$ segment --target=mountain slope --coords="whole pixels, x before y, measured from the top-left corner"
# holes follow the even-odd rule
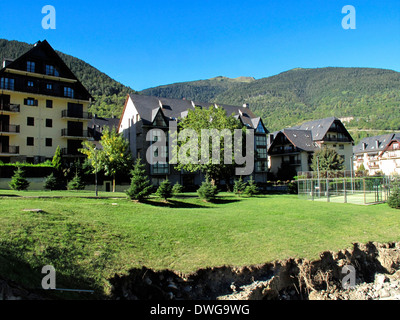
[[[98,114],[98,115],[107,117],[113,115],[119,116],[122,110],[127,94],[135,91],[114,80],[105,74],[82,60],[58,51],[57,52],[67,65],[87,89],[95,99],[95,103],[91,107],[91,111]],[[31,49],[33,45],[17,41],[9,41],[4,39],[0,39],[0,55],[1,61],[5,58],[15,59]]]
[[[296,68],[271,77],[255,80],[246,83],[226,81],[224,86],[212,80],[195,81],[154,88],[142,91],[143,94],[152,94],[158,96],[167,96],[173,98],[183,98],[240,105],[248,102],[253,111],[264,118],[269,130],[277,130],[300,123],[304,121],[332,116],[341,117],[355,117],[349,125],[351,127],[379,130],[400,130],[400,73],[392,70],[365,68],[331,68],[306,69]]]

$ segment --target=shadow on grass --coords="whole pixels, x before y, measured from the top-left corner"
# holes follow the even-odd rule
[[[170,199],[166,201],[159,199],[145,199],[147,200],[142,200],[142,203],[157,207],[176,208],[205,208],[208,206],[199,204],[185,202],[176,200],[172,200]]]

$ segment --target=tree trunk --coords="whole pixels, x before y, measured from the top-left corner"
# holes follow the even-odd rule
[[[115,179],[115,175],[113,175],[113,194],[115,191],[115,187],[116,183]]]

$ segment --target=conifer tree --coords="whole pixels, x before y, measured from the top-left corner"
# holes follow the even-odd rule
[[[135,163],[133,168],[131,171],[131,184],[130,188],[125,192],[131,200],[141,201],[150,195],[152,189],[152,185],[150,183],[145,171],[144,166],[141,162],[140,158],[138,158]]]
[[[24,177],[24,172],[22,168],[20,167],[18,167],[13,176],[9,184],[10,188],[17,191],[26,190],[27,190],[30,184],[28,180]]]
[[[172,192],[172,186],[169,180],[167,179],[161,183],[156,192],[156,195],[166,201],[167,199],[172,197],[173,193]]]

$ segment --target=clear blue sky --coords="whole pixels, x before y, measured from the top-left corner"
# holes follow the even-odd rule
[[[23,1],[8,1],[3,11],[0,27],[0,38],[31,43],[46,39],[55,49],[82,59],[117,80],[137,90],[178,82],[205,79],[221,75],[229,77],[252,76],[258,79],[276,74],[297,67],[307,68],[333,66],[348,67],[371,67],[384,68],[400,71],[400,0],[322,0],[294,1],[210,0],[120,1],[47,0]],[[48,3],[56,8],[56,30],[43,30],[41,23],[43,16],[41,8]],[[353,5],[356,10],[356,30],[344,30],[341,23],[344,16],[341,12],[344,5]]]

